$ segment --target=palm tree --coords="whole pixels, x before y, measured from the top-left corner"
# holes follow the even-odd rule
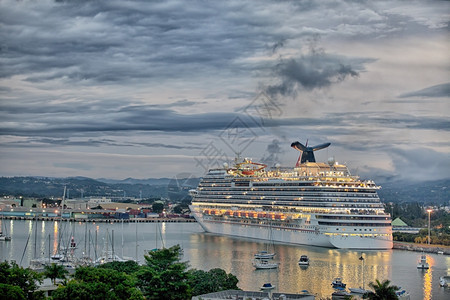
[[[53,263],[50,265],[45,265],[44,270],[44,276],[51,279],[54,285],[56,284],[56,279],[65,279],[67,274],[70,273],[63,267],[65,266]]]
[[[384,280],[381,284],[378,278],[375,283],[373,282],[369,283],[369,286],[375,291],[373,292],[371,291],[363,295],[364,300],[365,299],[376,300],[397,300],[398,298],[395,291],[399,290],[399,287],[392,285],[390,285],[390,280]]]

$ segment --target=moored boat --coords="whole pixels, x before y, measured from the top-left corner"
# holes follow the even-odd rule
[[[278,268],[278,263],[272,262],[267,261],[269,260],[259,259],[255,259],[253,262],[253,266],[257,269],[274,269]]]
[[[331,284],[333,288],[341,289],[345,289],[346,288],[346,284],[342,282],[342,279],[338,277],[333,280]]]
[[[404,288],[403,290],[400,286],[399,288],[396,292],[396,295],[399,300],[410,300],[410,296],[409,292],[407,292]]]
[[[264,283],[262,287],[261,286],[261,290],[271,290],[275,288],[275,286],[270,283]]]
[[[0,241],[11,241],[11,237],[4,234],[0,232]]]
[[[351,294],[347,292],[343,291],[336,291],[332,293],[332,300],[340,300],[349,299],[350,296],[351,298]]]
[[[350,292],[356,294],[364,294],[370,292],[370,290],[367,290],[361,287],[357,288],[349,288]]]
[[[190,208],[194,217],[206,232],[257,239],[264,239],[282,243],[304,244],[332,248],[363,249],[392,249],[392,235],[391,216],[386,213],[377,193],[379,187],[372,180],[362,180],[350,173],[346,165],[339,164],[332,157],[327,163],[315,162],[314,151],[329,147],[329,143],[311,147],[295,142],[290,146],[302,152],[294,168],[284,168],[277,166],[273,168],[237,157],[232,167],[225,163],[223,168],[212,169],[204,176],[196,189],[190,192],[193,198]],[[273,233],[270,238],[268,233],[273,227]]]
[[[11,241],[11,237],[7,232],[7,228],[4,222],[3,216],[3,212],[2,215],[0,222],[1,222],[0,233],[0,241]],[[3,231],[4,228],[4,233]]]
[[[449,285],[450,281],[450,276],[441,276],[439,279],[439,283],[441,287],[447,287]]]
[[[301,255],[300,260],[299,258],[298,264],[301,266],[308,266],[309,264],[309,258],[305,255]]]
[[[418,270],[419,269],[429,269],[429,263],[427,262],[427,258],[425,254],[423,252],[417,265]]]

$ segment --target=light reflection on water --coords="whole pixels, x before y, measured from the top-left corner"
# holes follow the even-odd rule
[[[360,251],[329,249],[309,246],[275,245],[276,256],[275,260],[281,264],[278,270],[255,270],[252,266],[253,254],[266,248],[265,242],[229,237],[212,235],[203,233],[199,225],[195,223],[137,223],[138,248],[136,248],[136,223],[96,223],[71,223],[62,222],[60,228],[57,222],[36,222],[38,237],[34,237],[34,229],[31,221],[18,221],[2,220],[9,225],[12,242],[0,242],[0,260],[15,260],[19,263],[24,252],[26,241],[29,239],[22,263],[25,267],[33,257],[33,248],[35,243],[40,246],[38,253],[48,255],[49,234],[52,254],[56,252],[58,235],[60,229],[67,242],[72,234],[79,246],[76,252],[79,257],[85,252],[97,255],[101,252],[107,229],[111,235],[114,229],[116,253],[135,258],[138,250],[139,261],[144,261],[143,256],[144,252],[164,245],[168,247],[178,244],[184,249],[183,261],[188,260],[191,268],[206,270],[214,268],[221,268],[237,276],[239,280],[239,288],[246,290],[259,290],[263,283],[270,282],[276,286],[276,291],[287,293],[297,293],[305,289],[322,297],[329,297],[333,291],[331,281],[336,277],[341,277],[348,287],[357,287],[362,286],[364,272],[365,287],[376,279],[390,279],[392,283],[405,289],[411,294],[411,299],[450,299],[450,289],[440,288],[438,282],[440,276],[450,275],[450,256],[427,254],[431,268],[426,271],[417,270],[416,265],[421,253],[396,250],[386,251]],[[308,255],[311,261],[309,267],[298,267],[298,260],[301,255]],[[359,258],[362,254],[364,258],[364,271]],[[85,235],[89,239],[85,244]],[[86,245],[88,249],[80,245]]]

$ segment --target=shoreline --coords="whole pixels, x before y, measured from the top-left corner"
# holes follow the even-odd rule
[[[78,222],[101,223],[122,223],[120,222],[129,223],[135,223],[133,222],[142,223],[151,223],[156,222],[160,223],[165,222],[173,222],[171,223],[186,222],[190,223],[192,222],[196,222],[196,220],[192,218],[184,218],[180,217],[176,218],[132,218],[127,219],[123,218],[100,218],[102,219],[96,218],[97,219],[91,218],[85,218],[47,217],[39,216],[35,217],[25,216],[2,216],[6,220],[17,220],[50,221]]]
[[[450,246],[440,245],[416,244],[412,243],[394,241],[393,244],[393,249],[402,250],[413,251],[418,252],[433,253],[437,254],[450,255]],[[438,253],[441,252],[443,253]]]
[[[161,223],[165,222],[174,223],[181,223],[183,222],[194,223],[197,221],[195,219],[187,218],[142,218],[120,219],[107,218],[103,219],[74,218],[46,217],[40,216],[38,217],[22,216],[2,216],[6,220],[28,220],[51,221],[79,222],[100,223],[135,223],[133,222],[142,223]],[[393,241],[393,249],[420,252],[439,254],[450,255],[450,246],[440,245],[417,244],[405,242]]]

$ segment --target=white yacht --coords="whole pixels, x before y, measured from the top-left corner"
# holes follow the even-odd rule
[[[261,259],[254,259],[253,262],[253,266],[257,269],[274,269],[278,268],[278,263],[272,262],[267,261],[269,260]]]
[[[333,248],[362,249],[392,249],[392,235],[391,216],[385,212],[377,193],[379,187],[371,180],[363,180],[351,174],[346,166],[331,159],[327,163],[315,162],[314,151],[328,147],[329,143],[309,147],[295,141],[291,146],[302,153],[294,168],[277,167],[269,169],[266,165],[253,162],[249,159],[236,159],[234,166],[230,167],[226,164],[221,169],[211,169],[201,181],[196,189],[191,192],[193,199],[190,208],[195,218],[206,232],[227,235],[267,240],[270,235],[274,242],[312,245]]]
[[[309,264],[309,258],[305,255],[301,255],[300,260],[299,258],[298,264],[301,266],[308,266]]]
[[[429,269],[429,263],[427,262],[427,258],[425,254],[423,252],[417,265],[418,270],[419,269]]]

